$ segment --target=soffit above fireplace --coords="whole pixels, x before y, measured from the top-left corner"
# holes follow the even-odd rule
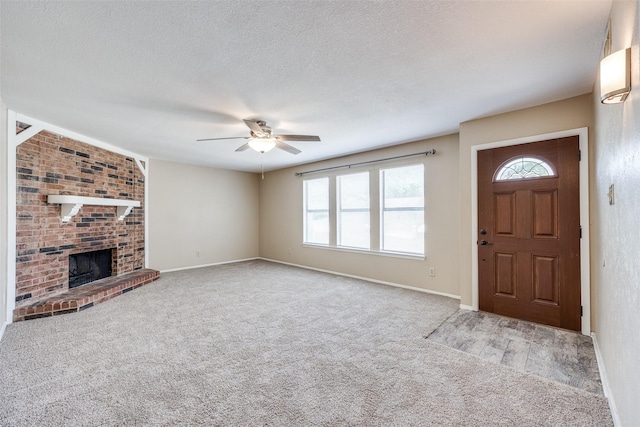
[[[69,222],[73,216],[77,214],[83,205],[104,206],[113,206],[117,207],[117,212],[118,220],[121,221],[128,215],[134,207],[140,207],[140,201],[118,199],[102,198],[66,195],[48,195],[47,202],[50,204],[61,204],[61,219],[63,223]]]

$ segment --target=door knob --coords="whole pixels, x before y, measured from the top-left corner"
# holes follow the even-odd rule
[[[481,240],[480,243],[480,245],[486,246],[487,245],[491,245],[491,243],[489,243],[489,242],[485,240]]]

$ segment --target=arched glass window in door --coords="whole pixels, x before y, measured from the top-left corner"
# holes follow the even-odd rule
[[[524,156],[511,159],[504,163],[497,171],[495,175],[495,181],[503,181],[521,179],[539,178],[546,177],[552,177],[556,176],[555,170],[551,164],[541,158]]]

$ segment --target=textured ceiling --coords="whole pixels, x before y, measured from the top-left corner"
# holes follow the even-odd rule
[[[23,114],[153,158],[257,172],[262,162],[267,170],[455,132],[460,122],[583,94],[592,90],[612,1],[590,1],[297,1],[49,2],[0,1],[1,80],[0,92],[7,107]],[[249,135],[242,119],[265,119],[277,133],[320,135],[322,143],[292,142],[303,152],[295,156],[277,149],[263,155],[252,151],[234,152],[244,140],[194,142],[201,138]]]

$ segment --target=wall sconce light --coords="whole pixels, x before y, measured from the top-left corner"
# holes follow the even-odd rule
[[[613,53],[603,58],[600,64],[600,83],[601,103],[608,104],[621,103],[625,101],[631,89],[631,74],[630,70],[631,54],[631,48],[627,48]]]

